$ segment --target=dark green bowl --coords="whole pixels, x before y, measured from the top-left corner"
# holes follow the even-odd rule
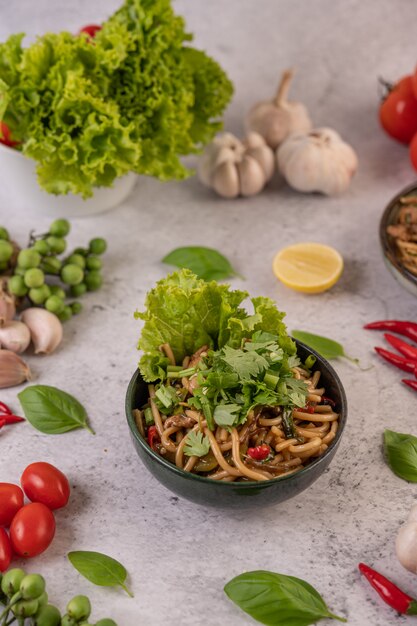
[[[388,204],[380,220],[379,233],[381,247],[385,264],[388,269],[397,281],[407,290],[417,297],[417,276],[411,272],[401,264],[393,238],[387,234],[387,226],[397,223],[398,215],[400,208],[400,198],[404,196],[417,194],[417,182],[403,189]]]
[[[176,494],[199,504],[224,508],[244,508],[274,505],[295,496],[310,486],[326,470],[337,450],[347,419],[347,400],[341,381],[331,365],[313,350],[297,341],[298,353],[303,361],[312,353],[317,359],[316,366],[321,372],[320,384],[326,387],[326,395],[335,400],[336,410],[340,413],[338,433],[332,443],[323,455],[298,472],[282,477],[260,482],[229,483],[216,481],[183,471],[152,450],[138,431],[132,414],[133,410],[145,404],[148,397],[147,386],[137,369],[128,386],[125,405],[127,419],[135,449],[142,461],[149,470],[163,485]]]

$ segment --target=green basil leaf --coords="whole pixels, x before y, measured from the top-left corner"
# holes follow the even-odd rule
[[[235,276],[239,276],[233,268],[229,261],[220,253],[214,249],[203,247],[192,246],[188,247],[182,247],[175,249],[163,258],[161,262],[171,265],[192,270],[198,277],[207,281],[212,280],[221,280]]]
[[[69,560],[76,570],[88,580],[98,586],[106,586],[110,587],[117,586],[121,586],[130,597],[134,597],[132,593],[127,587],[125,583],[127,576],[127,571],[123,565],[113,558],[99,552],[87,551],[73,551],[67,554]]]
[[[385,452],[388,464],[394,474],[407,481],[417,483],[417,437],[412,435],[399,433],[389,430],[384,430],[384,444]]]
[[[236,577],[226,584],[224,590],[228,597],[253,618],[259,622],[268,626],[308,626],[323,618],[332,618],[346,623],[346,620],[331,613],[320,594],[308,583],[298,578],[261,570],[244,573]]]
[[[293,338],[298,339],[317,352],[324,358],[330,360],[343,357],[356,364],[359,364],[359,359],[353,358],[346,354],[343,346],[339,343],[326,337],[303,331],[298,330],[294,330],[291,334]]]
[[[23,409],[26,418],[34,428],[44,433],[51,434],[61,434],[79,428],[84,428],[88,430],[94,435],[94,432],[87,422],[87,414],[84,407],[71,395],[63,391],[51,386],[39,385],[34,385],[26,388],[17,395],[19,399]]]

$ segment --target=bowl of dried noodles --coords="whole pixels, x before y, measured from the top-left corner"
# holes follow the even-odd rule
[[[405,188],[390,201],[383,214],[380,223],[380,238],[385,264],[396,280],[408,291],[417,296],[417,184],[416,183]]]
[[[136,315],[145,321],[139,345],[143,353],[140,363],[129,384],[126,396],[126,416],[135,450],[149,472],[172,492],[199,504],[227,508],[244,508],[277,504],[295,496],[311,486],[328,467],[337,450],[347,418],[347,403],[342,383],[331,365],[312,349],[288,336],[282,314],[269,298],[252,298],[253,313],[238,306],[249,294],[230,290],[228,286],[201,281],[185,269],[159,282],[147,297],[147,311]]]

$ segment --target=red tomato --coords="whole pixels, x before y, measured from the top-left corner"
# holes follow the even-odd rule
[[[1,143],[9,147],[13,147],[18,146],[19,142],[13,140],[11,137],[10,129],[9,128],[4,122],[0,121],[0,143]]]
[[[52,541],[55,533],[55,521],[54,516],[50,509],[43,504],[39,503],[31,503],[20,509],[12,521],[10,528],[10,538],[13,551],[18,555],[24,557],[33,557],[45,551]]]
[[[80,29],[79,33],[85,33],[91,37],[92,38],[94,38],[97,32],[102,29],[102,26],[93,24],[85,26],[81,29]]]
[[[0,572],[6,571],[9,567],[11,562],[12,556],[12,549],[9,537],[5,529],[0,527]]]
[[[30,464],[24,471],[21,478],[21,485],[27,497],[33,502],[39,502],[54,510],[63,507],[67,504],[70,494],[70,486],[67,478],[61,471],[49,463],[43,462],[39,462]]]
[[[386,97],[380,106],[379,115],[381,124],[385,131],[392,137],[400,142],[408,144],[417,132],[417,100],[414,94],[412,76],[406,76],[396,83],[389,91]]]
[[[410,152],[410,158],[413,166],[416,171],[417,169],[417,134],[416,134],[411,141],[409,150]]]
[[[8,483],[0,483],[0,526],[4,526],[8,527],[18,510],[23,507],[24,495],[20,487],[16,485]]]

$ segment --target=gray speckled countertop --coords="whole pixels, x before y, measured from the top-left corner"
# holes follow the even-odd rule
[[[106,258],[106,283],[102,291],[86,298],[85,312],[66,326],[63,347],[51,358],[28,357],[38,381],[71,391],[86,405],[97,436],[81,431],[61,436],[44,436],[25,424],[0,433],[0,481],[17,481],[27,463],[41,459],[56,463],[69,477],[74,490],[70,506],[57,514],[57,536],[50,549],[27,566],[47,576],[51,600],[62,605],[64,599],[85,589],[96,608],[95,619],[109,613],[121,626],[205,625],[216,626],[254,623],[229,602],[221,591],[225,582],[245,570],[264,568],[305,578],[322,593],[334,611],[348,616],[350,626],[383,626],[403,623],[359,577],[355,566],[362,559],[386,573],[410,592],[416,592],[417,578],[403,569],[394,555],[394,536],[416,498],[416,488],[393,476],[380,454],[383,428],[417,433],[416,396],[400,384],[401,373],[375,360],[372,347],[383,338],[361,330],[364,322],[385,317],[414,318],[417,301],[395,282],[382,263],[378,240],[378,222],[385,203],[400,189],[415,179],[405,148],[390,141],[378,128],[376,112],[378,104],[377,75],[394,78],[407,74],[415,64],[415,43],[408,26],[417,19],[414,1],[259,0],[200,1],[178,0],[174,6],[184,15],[197,43],[222,62],[236,85],[236,95],[226,115],[226,128],[241,133],[243,115],[252,101],[271,94],[281,70],[292,64],[299,69],[292,94],[306,102],[316,123],[335,127],[357,150],[361,167],[348,194],[336,199],[301,195],[275,184],[255,199],[227,202],[219,200],[192,179],[180,184],[141,179],[129,200],[117,210],[94,218],[74,220],[71,241],[75,245],[98,234],[109,238],[110,248]],[[347,352],[373,368],[364,372],[345,361],[335,363],[347,392],[351,412],[341,446],[327,473],[299,497],[273,508],[243,514],[206,509],[177,498],[155,481],[138,461],[130,441],[123,410],[125,389],[138,360],[135,346],[140,328],[131,313],[143,304],[145,293],[167,270],[159,261],[173,246],[202,243],[224,251],[247,280],[233,285],[274,298],[287,313],[287,326],[321,332],[344,342]],[[329,243],[341,251],[347,267],[337,287],[323,295],[307,296],[285,289],[270,273],[273,254],[285,244],[305,240]],[[117,0],[37,0],[0,0],[0,38],[21,29],[32,35],[50,29],[76,30],[82,24],[101,20],[118,5]],[[66,561],[65,554],[72,549],[95,549],[115,556],[127,566],[135,594],[133,601],[118,590],[103,590],[83,581]],[[20,240],[34,224],[42,231],[49,220],[9,213],[7,197],[1,197],[0,220]],[[1,399],[18,408],[15,388],[1,393]]]

